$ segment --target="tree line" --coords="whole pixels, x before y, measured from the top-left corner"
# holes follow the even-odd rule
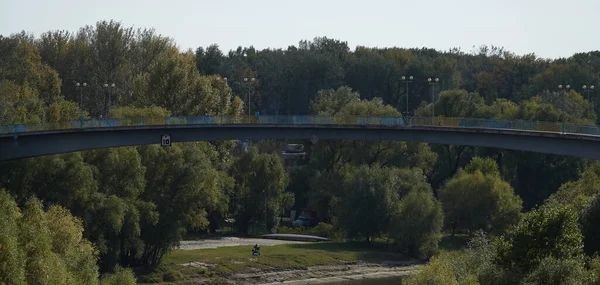
[[[308,155],[294,172],[286,173],[278,155],[285,142],[257,141],[244,153],[236,141],[186,143],[164,148],[154,145],[96,150],[20,160],[0,164],[0,189],[5,188],[3,210],[13,214],[13,224],[21,220],[18,212],[36,208],[39,216],[70,212],[74,236],[86,238],[94,247],[85,253],[100,260],[89,272],[125,272],[118,267],[158,267],[162,257],[178,244],[187,232],[216,230],[226,217],[234,217],[236,230],[246,233],[259,221],[268,231],[276,232],[285,210],[304,208],[314,210],[323,226],[351,240],[372,241],[383,236],[392,239],[400,251],[426,258],[436,253],[442,231],[480,237],[479,229],[494,237],[504,237],[493,248],[494,268],[509,271],[519,267],[522,277],[533,272],[547,256],[542,254],[523,266],[509,264],[511,260],[521,260],[529,235],[543,236],[544,222],[529,230],[531,222],[551,212],[581,235],[568,257],[584,257],[579,249],[585,244],[588,256],[595,252],[586,241],[595,238],[593,228],[584,227],[583,213],[545,205],[557,199],[572,199],[580,211],[595,203],[594,163],[580,158],[464,146],[398,142],[322,141],[315,144],[302,140]],[[74,32],[52,30],[36,38],[24,32],[0,37],[0,125],[51,123],[87,118],[131,118],[179,115],[225,115],[241,117],[247,113],[373,116],[401,116],[408,106],[410,115],[456,117],[515,119],[586,124],[597,123],[595,93],[581,87],[600,81],[600,52],[590,52],[552,60],[529,55],[520,56],[496,47],[482,47],[473,51],[358,47],[351,52],[346,42],[322,37],[283,49],[238,48],[225,54],[215,45],[193,51],[180,51],[173,40],[150,29],[134,29],[113,21],[102,21]],[[37,264],[34,257],[16,262],[24,253],[0,257],[21,269]],[[17,231],[0,233],[0,245],[7,241],[28,243]],[[0,277],[23,281],[20,271],[1,271]],[[439,78],[438,84],[430,84],[426,78]],[[53,250],[59,256],[64,253],[58,245]]]

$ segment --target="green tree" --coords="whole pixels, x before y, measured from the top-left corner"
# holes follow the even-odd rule
[[[19,222],[22,216],[21,212],[16,203],[3,188],[0,192],[0,214],[3,218],[0,221],[0,249],[0,264],[3,264],[0,268],[0,280],[9,284],[25,284],[25,254],[23,250],[20,246],[19,240],[20,228]]]
[[[592,167],[587,167],[580,175],[579,179],[575,181],[571,181],[564,184],[544,202],[547,203],[556,203],[562,205],[569,205],[579,212],[583,212],[591,201],[592,201],[599,192],[600,188],[600,178]]]
[[[597,226],[600,221],[600,195],[596,194],[592,199],[590,203],[584,209],[581,218],[582,231],[583,235],[584,249],[587,254],[591,256],[597,254],[600,250],[600,244],[599,239],[600,235],[600,231]]]
[[[265,222],[266,229],[272,233],[276,230],[279,221],[278,216],[282,209],[282,195],[288,183],[288,179],[280,160],[276,154],[269,154],[259,153],[255,147],[250,147],[246,153],[233,163],[230,171],[231,175],[235,180],[235,189],[230,199],[234,204],[234,213],[236,217],[236,224],[240,231],[244,232],[248,232],[251,221],[257,221],[261,220]]]
[[[439,99],[437,99],[434,107],[436,116],[452,117],[459,118],[484,118],[489,117],[489,108],[485,103],[484,99],[477,93],[471,93],[464,90],[448,90],[446,91],[442,91],[439,95]],[[431,116],[431,104],[422,106],[417,111],[417,116]]]
[[[6,80],[2,80],[0,83],[0,94],[2,94],[2,99],[0,102],[0,124],[4,125],[17,124],[40,124],[44,119],[44,108],[43,101],[38,96],[37,92],[28,86],[26,85],[20,85],[12,81]]]
[[[98,269],[96,263],[96,252],[91,243],[82,237],[83,228],[81,220],[70,215],[68,211],[58,206],[52,206],[46,213],[38,199],[32,198],[27,201],[22,213],[12,198],[4,191],[0,191],[0,212],[5,213],[3,229],[0,234],[0,248],[5,249],[1,251],[0,258],[3,266],[0,267],[0,280],[14,284],[98,284]]]
[[[311,190],[307,204],[317,210],[319,218],[323,221],[329,222],[335,215],[331,208],[334,198],[343,194],[336,189],[342,182],[344,174],[342,168],[347,164],[358,165],[365,164],[373,167],[382,166],[410,168],[415,167],[422,169],[424,173],[429,173],[436,161],[437,157],[426,144],[398,142],[333,141],[327,141],[311,147],[311,155],[309,167],[313,169],[315,174],[310,184]],[[335,115],[342,120],[349,120],[355,122],[358,116],[397,116],[401,114],[391,106],[385,104],[379,97],[371,100],[361,100],[359,94],[346,87],[340,87],[339,89],[320,90],[311,104],[312,113],[320,115]]]
[[[536,268],[546,258],[551,257],[561,260],[575,259],[580,258],[583,251],[583,236],[578,224],[578,216],[576,212],[569,207],[558,205],[542,205],[540,208],[532,210],[526,214],[515,227],[509,229],[504,236],[498,242],[500,263],[506,268],[519,274],[523,274]]]
[[[94,195],[89,207],[85,214],[88,235],[91,240],[96,243],[100,251],[100,266],[103,271],[112,270],[117,264],[126,265],[134,265],[137,259],[143,250],[143,242],[141,238],[141,226],[144,222],[155,223],[158,213],[152,212],[154,204],[139,199],[145,188],[145,177],[146,167],[142,166],[141,158],[136,149],[132,147],[96,150],[85,153],[85,162],[94,167],[95,180],[99,191]]]
[[[346,190],[340,200],[340,206],[339,223],[349,238],[356,239],[363,239],[367,242],[378,236],[383,232],[387,231],[391,219],[398,202],[398,194],[395,186],[399,183],[397,173],[394,169],[378,168],[370,168],[363,166],[353,171],[348,177],[344,187]]]
[[[142,200],[152,203],[159,214],[155,222],[150,221],[144,222],[141,228],[141,236],[144,243],[144,247],[140,260],[144,265],[153,267],[157,266],[162,258],[172,247],[177,246],[185,233],[186,228],[201,229],[208,229],[207,212],[218,208],[222,202],[223,188],[222,177],[217,170],[212,167],[209,154],[206,150],[211,148],[207,143],[191,143],[165,148],[155,145],[144,146],[139,148],[142,164],[146,169],[145,179],[146,185],[144,192],[139,196]]]
[[[585,269],[583,260],[573,259],[560,259],[549,257],[541,261],[537,268],[533,270],[524,278],[523,283],[528,285],[539,284],[568,284],[579,285],[590,284],[591,278],[590,273]]]
[[[471,233],[479,229],[501,233],[507,227],[519,221],[522,200],[515,195],[511,186],[501,179],[496,163],[490,158],[483,159],[476,157],[466,167],[464,171],[460,171],[455,177],[446,183],[440,192],[440,200],[443,206],[446,220],[446,225],[452,229],[452,234],[457,229],[466,229]]]
[[[208,47],[205,51],[204,48],[200,47],[196,50],[196,66],[200,73],[206,75],[213,75],[217,73],[222,63],[223,59],[223,54],[217,45],[213,44]]]
[[[432,191],[423,191],[413,190],[404,197],[400,202],[391,222],[390,234],[401,248],[412,255],[422,257],[429,257],[437,253],[438,248],[438,244],[441,239],[441,232],[443,225],[443,213],[441,205],[433,196]]]
[[[55,99],[60,96],[60,91],[61,83],[57,72],[50,67],[42,63],[39,52],[34,43],[33,37],[23,32],[19,34],[14,34],[9,37],[0,36],[0,50],[2,51],[0,57],[0,82],[6,80],[12,81],[17,85],[31,88],[33,91],[44,103],[49,104]]]

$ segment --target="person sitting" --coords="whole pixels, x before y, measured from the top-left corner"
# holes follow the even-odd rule
[[[255,244],[254,248],[252,250],[252,255],[255,256],[260,256],[260,246],[257,245],[259,244]]]

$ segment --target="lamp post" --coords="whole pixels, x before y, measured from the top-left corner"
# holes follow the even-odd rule
[[[565,87],[564,85],[565,89],[563,89],[563,85],[558,85],[558,87],[560,90],[564,90],[565,93],[568,93],[571,87],[571,86],[567,84]]]
[[[74,85],[76,85],[76,87],[80,89],[80,102],[79,106],[80,112],[80,119],[82,122],[83,118],[83,99],[82,101],[83,93],[83,88],[86,87],[87,87],[87,83],[85,83],[85,82],[81,84],[78,82]]]
[[[432,119],[435,115],[434,111],[435,99],[435,94],[434,96],[435,91],[435,87],[439,82],[439,78],[431,79],[433,78],[428,78],[428,83],[432,86],[431,91],[432,89]]]
[[[584,92],[585,92],[587,96],[586,96],[589,103],[589,93],[594,91],[595,87],[594,85],[590,85],[588,89],[588,86],[584,85],[583,84],[582,88]]]
[[[108,100],[108,104],[105,111],[105,116],[108,116],[108,113],[111,108],[112,104],[111,99],[112,93],[113,91],[116,86],[114,83],[112,83],[109,85],[108,83],[104,83],[103,86],[106,89],[108,89],[109,95]]]
[[[409,112],[409,91],[408,87],[409,83],[412,83],[412,81],[414,78],[413,76],[409,76],[408,79],[404,76],[401,77],[403,83],[407,84],[406,85],[406,107],[405,116],[408,116]]]
[[[585,85],[583,85],[582,88],[584,92],[585,92],[587,96],[588,106],[588,114],[589,112],[590,100],[589,96],[590,92],[593,92],[595,87],[594,85],[590,85],[589,88]]]
[[[248,117],[249,119],[251,115],[250,110],[250,90],[248,90],[247,93],[248,112]],[[251,79],[245,78],[244,77],[244,81],[246,84],[249,80],[252,84],[253,83],[255,82],[255,78],[249,78]]]

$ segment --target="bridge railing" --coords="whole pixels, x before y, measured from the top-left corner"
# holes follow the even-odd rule
[[[0,134],[13,134],[42,131],[81,129],[110,128],[141,126],[195,125],[219,125],[242,124],[277,125],[346,125],[392,127],[404,128],[421,126],[427,127],[464,128],[491,129],[499,129],[523,131],[534,131],[596,135],[600,135],[600,126],[569,125],[553,122],[544,122],[517,120],[478,119],[470,118],[430,117],[376,117],[354,116],[321,116],[299,115],[267,115],[265,116],[250,116],[246,117],[232,116],[189,116],[146,118],[113,118],[98,120],[78,120],[65,122],[49,123],[37,125],[29,125],[21,124],[0,126]]]

